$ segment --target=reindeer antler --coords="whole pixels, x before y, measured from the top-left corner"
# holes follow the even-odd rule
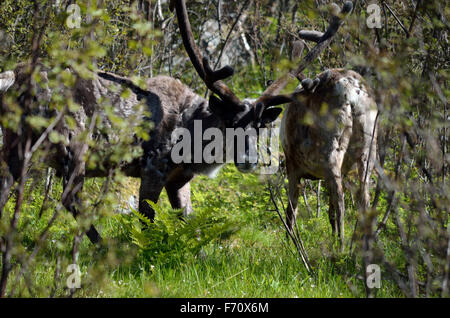
[[[350,1],[345,1],[342,11],[340,9],[338,5],[334,3],[331,5],[332,17],[328,28],[326,32],[319,39],[320,32],[314,31],[299,31],[299,37],[307,40],[311,40],[317,43],[315,47],[309,52],[301,62],[297,69],[295,73],[297,77],[305,70],[308,65],[312,63],[331,42],[333,37],[337,32],[339,28],[342,24],[347,15],[352,11],[353,7],[353,3]],[[314,34],[316,36],[311,36]]]
[[[332,16],[327,31],[323,33],[317,31],[303,30],[299,31],[299,37],[304,40],[312,41],[317,43],[314,48],[310,50],[306,56],[301,61],[296,70],[292,70],[275,81],[264,91],[262,95],[257,101],[257,103],[262,103],[265,107],[277,105],[282,101],[295,98],[296,93],[289,95],[278,95],[285,87],[291,78],[295,77],[301,80],[302,86],[308,91],[314,90],[321,81],[317,78],[313,80],[305,78],[302,74],[306,67],[312,63],[330,43],[346,17],[353,10],[353,3],[350,1],[345,1],[342,11],[341,11],[338,5],[334,3],[331,6],[331,12]],[[297,41],[297,50],[294,45],[294,51],[296,50],[302,53],[304,45],[304,41]]]
[[[232,67],[228,65],[216,71],[213,70],[210,65],[208,57],[203,57],[198,47],[196,46],[188,16],[185,1],[183,0],[172,0],[170,4],[171,9],[175,8],[180,31],[184,46],[193,65],[199,75],[210,90],[216,94],[225,102],[237,110],[244,109],[241,101],[222,80],[233,75],[234,71]]]

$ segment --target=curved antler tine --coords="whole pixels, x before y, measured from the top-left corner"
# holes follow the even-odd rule
[[[343,21],[348,14],[352,11],[353,7],[353,3],[350,1],[346,1],[343,7],[342,12],[338,5],[334,3],[332,3],[331,8],[332,19],[331,20],[329,26],[327,30],[320,41],[321,42],[323,42],[330,38],[336,34]]]
[[[311,30],[302,30],[300,31],[299,31],[298,35],[301,39],[310,41],[318,43],[321,39],[323,36],[325,34],[319,31]]]
[[[222,80],[232,76],[234,74],[234,70],[232,66],[226,65],[220,69],[213,72],[214,78],[219,79],[217,80]]]
[[[311,30],[301,30],[298,34],[300,38],[306,40],[318,43],[325,40],[330,37],[334,35],[337,31],[343,19],[348,14],[353,10],[353,3],[350,1],[346,1],[343,6],[342,10],[335,2],[330,5],[330,12],[332,16],[332,19],[326,33],[323,33],[319,31]]]
[[[350,13],[353,9],[353,5],[352,1],[345,1],[345,2],[342,9],[335,3],[331,3],[330,8],[330,12],[332,15],[333,16],[345,15]]]
[[[329,10],[331,15],[334,16],[338,16],[340,14],[341,10],[341,8],[337,4],[333,2],[334,3],[329,4]]]
[[[312,63],[330,43],[333,37],[337,32],[347,14],[351,12],[353,8],[353,4],[352,1],[346,1],[341,12],[339,6],[333,3],[330,9],[332,16],[329,26],[325,33],[315,31],[303,30],[299,32],[299,37],[305,40],[309,40],[317,43],[313,49],[309,51],[307,55],[302,60],[296,70],[292,71],[278,79],[266,89],[256,103],[262,102],[265,107],[277,105],[289,102],[295,100],[298,93],[288,95],[272,96],[279,93],[285,87],[291,76],[298,78],[301,82],[303,89],[302,93],[312,93],[319,86],[322,81],[327,81],[331,75],[331,73],[326,73],[319,78],[313,80],[306,78],[302,73],[308,65]],[[304,45],[304,41],[300,41]]]
[[[300,64],[295,72],[296,76],[305,70],[307,66],[313,62],[330,43],[333,37],[337,32],[347,14],[351,12],[353,8],[353,3],[350,1],[346,1],[342,10],[336,10],[336,6],[339,9],[339,8],[336,4],[332,4],[332,13],[334,14],[331,20],[328,28],[324,34],[313,49],[307,54]]]
[[[331,77],[332,73],[330,69],[327,69],[324,73],[323,72],[320,80],[322,83],[326,83]]]
[[[266,96],[261,96],[258,100],[256,105],[260,104],[263,106],[263,110],[271,106],[275,106],[292,102],[294,100],[293,95],[264,95]]]
[[[343,6],[343,8],[341,13],[343,14],[347,14],[351,13],[351,12],[353,9],[353,5],[352,1],[346,1]]]
[[[321,81],[320,78],[316,77],[313,81],[313,85],[311,89],[312,94],[313,93],[319,85]]]
[[[317,77],[313,80],[309,79],[311,78],[306,78],[301,81],[301,83],[303,90],[302,92],[307,93],[314,93],[317,88],[318,88],[320,84],[324,84],[328,82],[328,81],[331,77],[332,73],[330,69],[328,69],[328,70],[324,72]]]
[[[203,57],[203,65],[206,75],[207,79],[210,80],[214,81],[226,79],[234,74],[234,70],[231,66],[227,65],[218,70],[215,71],[211,68],[209,58],[207,57]]]
[[[307,78],[301,81],[301,84],[305,92],[310,93],[314,93],[314,92],[321,82],[321,78],[317,77],[313,80],[312,80],[309,78]]]
[[[306,91],[310,91],[312,89],[313,85],[314,85],[313,80],[309,79],[311,78],[307,78],[301,81],[302,88],[303,87]]]
[[[195,43],[187,12],[186,5],[184,0],[172,0],[174,7],[175,7],[180,31],[185,49],[195,69],[210,90],[216,94],[224,101],[237,110],[240,110],[244,108],[240,100],[224,82],[220,81],[234,74],[233,67],[227,66],[215,71],[210,66],[208,57],[203,57]]]

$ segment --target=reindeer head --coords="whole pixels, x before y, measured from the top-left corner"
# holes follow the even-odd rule
[[[340,8],[336,5],[333,6],[335,13],[326,34],[313,31],[307,31],[309,37],[315,39],[317,43],[316,47],[305,56],[295,73],[291,72],[273,82],[257,100],[245,99],[241,101],[223,81],[234,74],[233,68],[229,65],[217,70],[212,70],[208,57],[203,57],[195,43],[184,0],[172,0],[170,4],[171,9],[175,8],[180,31],[184,46],[195,69],[206,85],[212,92],[209,99],[209,108],[211,112],[223,120],[227,128],[241,128],[245,130],[251,128],[255,129],[257,135],[245,135],[245,150],[234,149],[234,163],[241,172],[248,172],[254,170],[258,163],[256,158],[252,158],[251,153],[256,153],[257,141],[259,129],[274,121],[282,111],[282,108],[277,106],[297,100],[299,92],[287,95],[278,95],[284,89],[291,77],[296,77],[300,79],[301,73],[320,53],[329,43],[341,24]],[[302,54],[304,46],[304,41],[296,41],[294,45],[293,57],[296,58]],[[352,9],[352,2],[347,0],[341,13],[349,13]],[[300,38],[305,38],[300,31]],[[313,82],[317,86],[318,82]]]

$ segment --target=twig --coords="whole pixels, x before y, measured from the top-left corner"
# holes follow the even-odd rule
[[[61,269],[61,259],[59,255],[58,251],[56,251],[56,260],[54,278],[54,284],[52,292],[50,294],[50,298],[52,298],[54,297],[58,287],[58,281],[60,277]]]
[[[246,8],[250,0],[246,0],[246,1],[241,8],[233,24],[228,33],[224,42],[221,50],[215,64],[214,65],[214,69],[216,69],[217,68],[219,64],[225,49],[231,35],[241,16],[243,12]]]
[[[407,37],[409,38],[412,31],[412,29],[414,25],[414,23],[416,19],[419,7],[421,3],[421,0],[418,0],[414,11],[413,18],[412,18],[410,26],[408,31],[408,35]]]
[[[213,285],[211,288],[212,289],[221,284],[224,283],[229,280],[239,275],[249,269],[249,267],[248,267],[244,269],[235,274],[220,282]]]
[[[71,253],[72,255],[72,264],[77,264],[78,260],[79,252],[79,245],[84,234],[84,232],[82,231],[78,231],[78,232],[74,237],[72,249]],[[73,298],[75,291],[76,293],[76,288],[70,288],[70,297]]]
[[[394,209],[395,213],[395,221],[397,225],[399,232],[401,240],[401,244],[404,251],[405,256],[407,263],[408,276],[410,285],[410,296],[414,298],[417,296],[417,286],[415,268],[415,262],[413,258],[413,252],[408,243],[407,237],[400,219],[397,209]]]
[[[26,272],[29,266],[32,261],[37,255],[43,244],[43,243],[47,237],[50,228],[53,224],[59,214],[60,210],[61,210],[61,206],[58,206],[55,210],[55,211],[52,217],[47,224],[46,228],[43,231],[39,237],[39,238],[33,251],[26,261],[22,264],[21,269],[18,275],[16,276],[15,283],[12,288],[11,291],[10,295],[13,296],[15,292],[15,289],[18,285],[18,283],[20,279]]]
[[[18,189],[18,193],[14,211],[13,216],[10,223],[10,227],[5,239],[5,251],[2,256],[2,272],[0,282],[0,298],[6,297],[6,292],[8,277],[12,268],[11,261],[14,240],[18,224],[19,219],[19,215],[23,201],[24,197],[24,191],[26,180],[26,174],[29,157],[25,155],[25,157],[21,173],[20,181]],[[26,141],[25,150],[25,154],[27,154],[29,150],[31,142],[31,135],[28,131],[28,137]]]
[[[312,274],[312,272],[308,262],[307,257],[304,253],[302,244],[300,244],[296,238],[294,233],[292,232],[281,214],[281,213],[276,202],[272,188],[270,182],[269,184],[269,190],[271,199],[275,207],[275,209],[279,217],[282,222],[287,234],[291,239],[294,244],[301,259],[301,260],[309,274]]]
[[[218,57],[215,63],[214,64],[213,71],[214,69],[215,71],[219,64],[225,49],[228,43],[230,37],[242,14],[245,9],[250,1],[251,0],[246,0],[246,1],[241,8],[234,22],[227,35],[220,52]],[[208,94],[208,90],[209,92],[208,88],[205,93],[205,98]]]
[[[320,209],[321,203],[320,205],[321,195],[321,180],[318,181],[317,190],[317,206],[316,217],[319,218],[320,216]]]
[[[43,202],[40,209],[38,217],[41,218],[44,210],[46,207],[49,196],[50,190],[51,190],[53,175],[51,168],[48,168],[47,171],[46,184],[45,188],[45,192]]]
[[[395,189],[392,189],[389,195],[387,208],[382,220],[378,225],[374,235],[374,239],[376,240],[381,232],[386,226],[387,221],[392,210],[392,207],[395,199],[396,191]],[[393,180],[398,181],[399,172],[401,161],[403,157],[404,150],[406,143],[406,142],[405,138],[402,138],[402,145],[400,151],[399,149],[398,157],[395,169],[395,176]]]
[[[392,9],[383,1],[383,4],[389,11],[393,16],[397,22],[403,30],[408,38],[409,38],[410,34],[408,30],[403,24]]]
[[[309,205],[308,200],[306,194],[305,187],[302,187],[302,194],[305,205],[307,209],[308,215],[311,219],[312,218],[312,214],[311,209]]]

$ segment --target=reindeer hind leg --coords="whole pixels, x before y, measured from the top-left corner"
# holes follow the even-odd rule
[[[338,229],[336,217],[336,210],[333,204],[333,201],[331,196],[330,194],[329,201],[329,208],[328,213],[329,221],[331,226],[332,232],[332,236],[334,237],[338,231]]]
[[[289,173],[289,169],[288,172],[288,205],[286,209],[286,222],[289,230],[294,231],[295,224],[296,220],[298,203],[299,191],[299,184],[300,178],[294,173]]]
[[[330,211],[335,210],[335,219],[330,219],[330,224],[332,221],[332,232],[336,233],[337,230],[341,245],[341,249],[343,249],[344,243],[344,228],[345,206],[344,197],[341,179],[340,173],[338,174],[334,174],[328,178],[327,183],[329,184],[330,194]]]

